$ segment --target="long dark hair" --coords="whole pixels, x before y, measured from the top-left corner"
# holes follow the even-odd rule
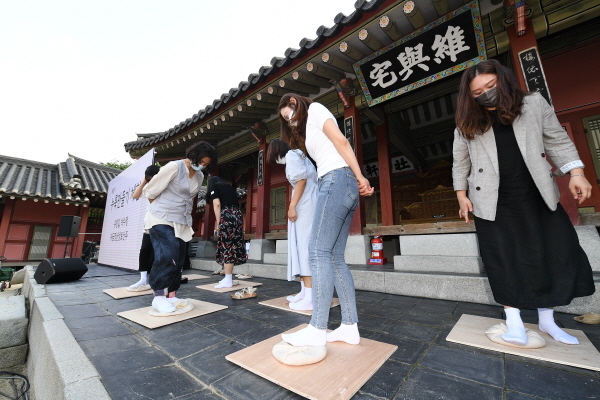
[[[292,93],[288,93],[283,95],[279,103],[278,112],[281,125],[281,138],[287,142],[291,149],[300,149],[305,154],[307,154],[305,143],[306,135],[306,129],[308,113],[308,108],[313,101],[309,98]],[[296,126],[292,126],[281,116],[281,109],[289,105],[294,111],[294,116],[291,122],[296,123]],[[296,102],[295,104],[290,103],[291,98],[294,98]]]
[[[287,153],[290,149],[289,145],[281,138],[275,138],[270,142],[268,147],[266,159],[268,163],[272,164],[276,163],[277,159],[285,157]]]
[[[507,68],[503,66],[495,59],[484,61],[469,68],[463,73],[458,92],[456,116],[455,115],[456,124],[462,135],[469,140],[473,140],[476,135],[481,135],[492,127],[493,119],[492,113],[485,108],[477,104],[471,93],[470,84],[475,77],[481,74],[492,74],[496,75],[497,104],[496,109],[499,121],[503,124],[510,125],[522,112],[523,98],[528,94],[521,89],[514,74]]]

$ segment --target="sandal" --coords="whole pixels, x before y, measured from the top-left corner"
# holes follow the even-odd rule
[[[238,274],[237,273],[236,278],[241,279],[248,279],[254,277],[250,274]]]
[[[252,287],[247,287],[231,295],[232,298],[236,300],[248,299],[249,298],[257,297],[257,295],[256,288]]]
[[[600,314],[593,313],[589,313],[584,315],[575,317],[574,318],[575,321],[587,324],[600,324]]]
[[[213,272],[212,271],[212,275],[224,275],[224,272],[222,267],[218,269]]]

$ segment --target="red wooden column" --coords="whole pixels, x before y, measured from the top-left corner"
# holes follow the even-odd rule
[[[215,220],[214,210],[212,210],[212,206],[207,200],[206,204],[204,214],[202,221],[204,225],[204,231],[202,235],[201,235],[204,241],[208,241],[209,237],[213,236],[214,232]],[[216,168],[210,176],[218,176],[218,168]],[[208,194],[208,181],[207,183],[207,196]]]
[[[10,221],[12,216],[16,201],[17,200],[8,198],[7,197],[0,225],[0,256],[4,256],[5,242],[8,234],[8,230],[10,225]]]
[[[244,230],[245,234],[250,234],[252,227],[252,209],[253,207],[252,202],[252,198],[254,186],[254,180],[255,168],[249,168],[248,171],[247,194],[246,203],[246,213],[244,223]]]
[[[387,226],[394,225],[394,214],[392,190],[391,175],[391,162],[390,158],[388,128],[387,118],[384,116],[384,121],[380,124],[376,126],[376,136],[378,156],[380,191],[380,202],[382,221],[382,226]]]
[[[269,232],[270,206],[271,172],[271,168],[270,164],[266,162],[266,155],[268,146],[266,140],[266,136],[261,136],[261,139],[259,147],[259,155],[261,150],[263,153],[262,165],[263,173],[262,185],[258,185],[257,196],[257,213],[255,239],[264,239],[264,234]],[[258,173],[260,173],[261,166],[258,166]],[[257,162],[261,162],[260,157]]]
[[[353,117],[354,123],[354,148],[359,167],[362,171],[363,166],[362,149],[362,138],[360,118],[360,111],[356,108],[354,96],[350,96],[349,101],[350,107],[344,109],[344,120],[349,117]],[[350,235],[362,235],[362,228],[365,224],[365,210],[364,199],[361,195],[359,198],[359,205],[356,210],[353,217],[350,228]]]
[[[514,67],[514,71],[520,85],[523,90],[527,90],[527,88],[519,60],[518,53],[529,48],[534,47],[538,48],[537,42],[531,21],[528,17],[526,20],[526,33],[518,37],[514,25],[508,26],[507,29],[510,45],[510,54]],[[563,179],[570,179],[567,177],[565,178],[558,178],[558,185],[560,193],[560,202],[563,207],[569,216],[571,221],[575,225],[580,225],[580,219],[578,209],[578,205],[571,195],[568,189],[568,181],[564,183]],[[572,140],[573,140],[572,133],[568,132]],[[543,70],[543,63],[541,59],[540,60]],[[555,166],[558,168],[561,166]]]
[[[89,212],[89,207],[83,207],[83,205],[79,206],[78,216],[81,218],[79,230],[79,235],[75,239],[71,249],[71,257],[81,257],[84,241],[85,243],[86,235],[81,234],[86,232],[88,218]]]

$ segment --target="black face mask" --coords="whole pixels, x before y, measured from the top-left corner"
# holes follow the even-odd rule
[[[481,106],[486,107],[496,107],[497,105],[497,90],[495,86],[494,88],[490,89],[482,94],[474,98],[477,103]]]

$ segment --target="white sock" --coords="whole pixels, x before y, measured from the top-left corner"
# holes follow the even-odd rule
[[[141,271],[140,274],[141,276],[139,281],[134,284],[130,286],[131,289],[136,288],[142,285],[146,285],[147,283],[147,271]]]
[[[306,328],[304,328],[299,331],[293,333],[287,334],[282,334],[282,339],[293,346],[326,346],[326,329],[319,329],[309,324]]]
[[[297,294],[294,296],[288,296],[287,299],[290,303],[294,303],[304,298],[305,288],[304,281],[301,281],[301,291]]]
[[[507,332],[502,335],[502,339],[508,342],[516,345],[523,346],[527,344],[528,340],[526,334],[524,325],[520,317],[520,310],[517,308],[505,308],[504,311],[506,315],[506,324],[508,328]]]
[[[347,325],[349,324],[341,324],[338,328],[331,332],[327,333],[327,342],[343,341],[349,344],[355,345],[359,344],[360,340],[360,335],[358,330],[357,323]]]
[[[289,307],[294,310],[302,310],[304,311],[313,310],[312,293],[312,288],[305,288],[307,287],[303,288],[304,292],[304,297],[300,300],[296,302],[292,303],[289,304]]]
[[[168,300],[171,304],[175,304],[178,300],[179,302],[179,298],[176,297],[176,293],[174,292],[173,291],[174,295],[171,297],[167,297],[167,302]]]
[[[543,308],[538,308],[539,324],[539,329],[543,332],[548,334],[553,337],[553,339],[562,343],[574,345],[579,344],[578,339],[568,334],[556,325],[553,315],[553,309]]]
[[[226,274],[224,278],[220,281],[218,285],[215,286],[215,288],[231,288],[233,285],[232,274]]]
[[[176,310],[175,306],[169,302],[166,296],[155,296],[152,302],[152,306],[159,311],[159,312],[164,313],[172,312]]]

